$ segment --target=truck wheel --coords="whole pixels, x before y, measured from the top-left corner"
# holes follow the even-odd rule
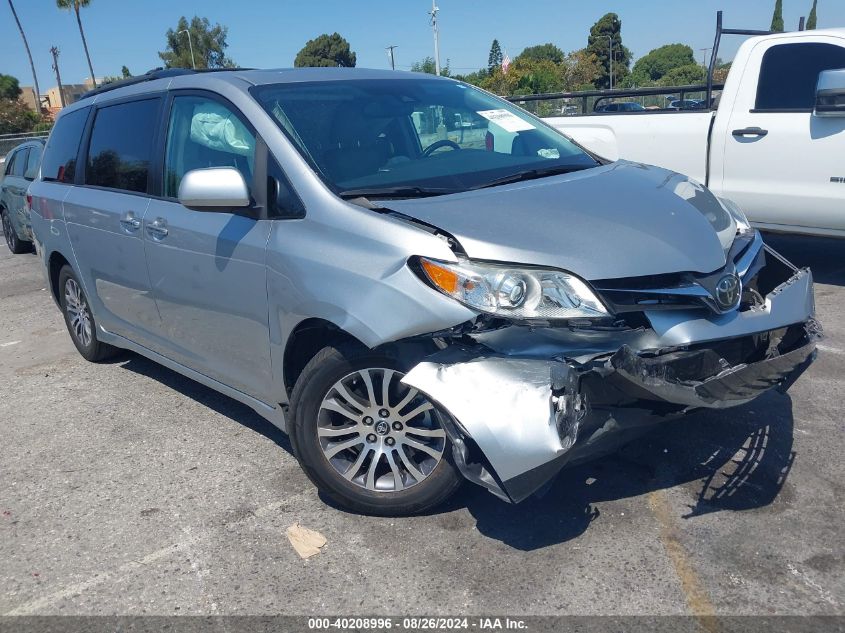
[[[443,414],[425,395],[401,383],[404,368],[398,360],[355,346],[325,347],[308,363],[297,380],[291,399],[291,436],[295,455],[305,472],[318,488],[345,509],[366,514],[394,516],[415,514],[442,503],[460,487],[462,479],[452,461],[451,445],[441,422]]]
[[[98,362],[111,357],[118,353],[119,349],[107,344],[98,341],[96,335],[96,325],[88,302],[81,285],[69,265],[65,265],[59,272],[59,283],[60,303],[65,322],[74,344],[81,355],[87,360],[93,362]]]
[[[31,247],[30,243],[19,239],[12,225],[7,211],[4,209],[0,211],[0,216],[2,216],[2,227],[6,242],[8,247],[13,254],[21,254],[29,251]]]

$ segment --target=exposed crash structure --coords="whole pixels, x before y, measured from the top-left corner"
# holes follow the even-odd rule
[[[419,363],[403,381],[433,397],[454,417],[444,425],[453,441],[455,458],[465,476],[506,500],[518,502],[544,486],[564,465],[589,458],[610,450],[655,424],[699,408],[724,408],[744,404],[771,388],[787,389],[815,358],[815,344],[822,330],[815,320],[811,272],[797,269],[764,244],[758,234],[750,232],[747,239],[739,239],[732,250],[733,258],[725,270],[736,273],[743,287],[737,310],[728,314],[717,314],[717,308],[702,310],[713,298],[701,281],[678,279],[677,285],[637,287],[631,279],[614,287],[598,285],[600,296],[611,305],[639,306],[648,324],[637,325],[623,318],[607,329],[516,326],[464,334],[462,344],[451,346]]]

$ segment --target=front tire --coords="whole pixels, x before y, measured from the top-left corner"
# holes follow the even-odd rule
[[[60,303],[65,322],[73,342],[80,354],[87,360],[93,362],[99,362],[109,358],[118,353],[119,349],[99,341],[96,336],[96,324],[87,299],[81,285],[72,269],[69,265],[65,265],[59,272],[59,283]]]
[[[352,345],[340,345],[322,349],[306,366],[297,380],[291,399],[291,437],[295,454],[302,468],[317,487],[343,508],[364,514],[395,516],[416,514],[442,503],[457,490],[463,480],[452,462],[451,444],[442,426],[442,412],[424,395],[400,382],[406,368],[396,359]]]
[[[14,254],[22,254],[31,251],[31,243],[19,239],[9,217],[9,212],[4,209],[0,211],[0,216],[2,216],[2,226],[5,239],[9,250]]]

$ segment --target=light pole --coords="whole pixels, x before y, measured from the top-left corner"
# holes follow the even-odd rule
[[[609,87],[612,91],[613,87],[613,35],[605,35],[604,37],[608,38],[609,42],[609,83],[610,83]]]
[[[432,0],[432,9],[429,14],[431,17],[431,24],[433,29],[435,52],[435,63],[436,75],[441,75],[439,45],[439,35],[437,19],[437,14],[439,9],[436,5],[436,0]]]
[[[191,56],[192,64],[192,69],[196,69],[195,61],[194,56],[192,45],[192,39],[189,30],[185,29],[178,32],[178,34],[185,33],[188,35],[189,47]]]

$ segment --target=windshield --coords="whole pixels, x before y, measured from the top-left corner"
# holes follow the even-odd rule
[[[253,94],[324,181],[340,195],[354,195],[408,197],[465,191],[523,177],[536,177],[593,167],[599,164],[570,140],[510,103],[458,82],[416,77],[405,79],[352,80],[265,85],[255,89]]]

